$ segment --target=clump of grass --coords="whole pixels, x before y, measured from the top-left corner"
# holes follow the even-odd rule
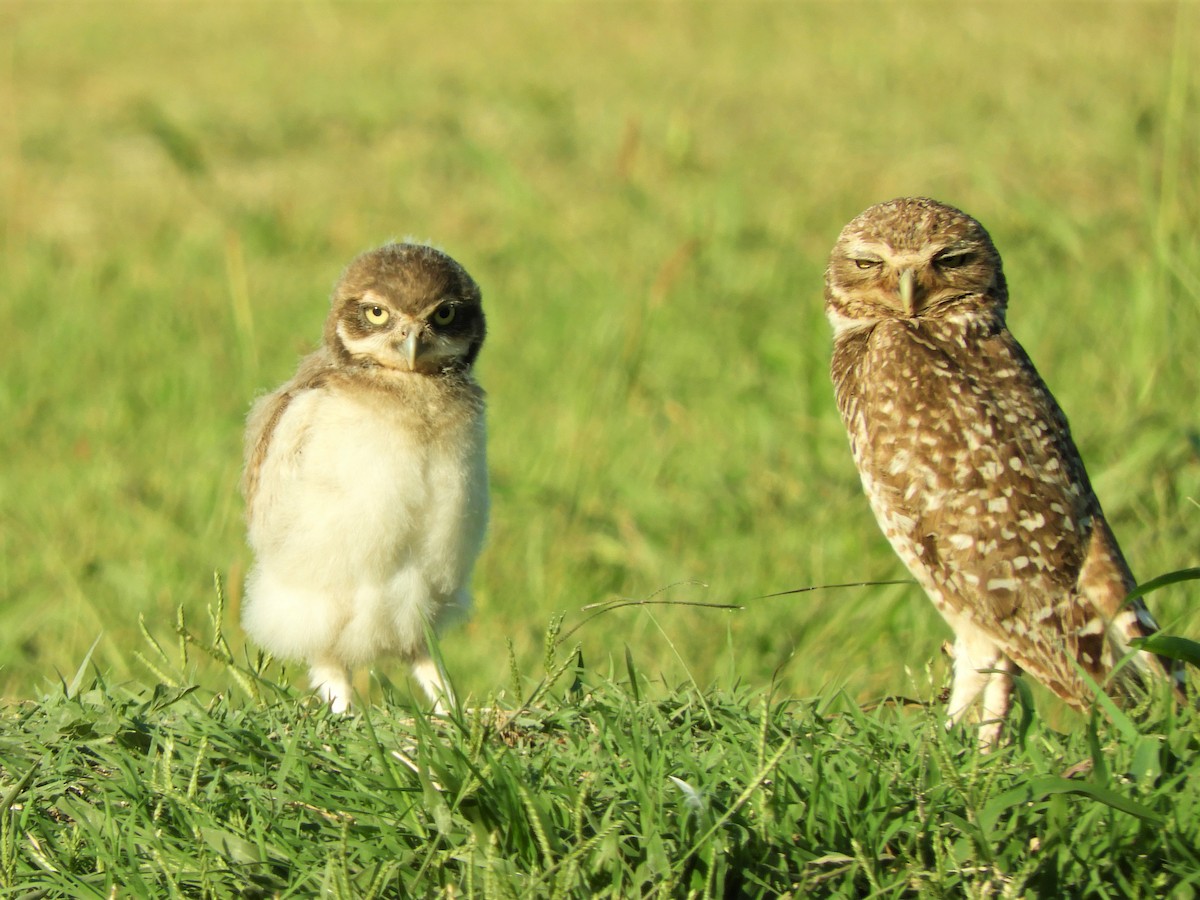
[[[466,896],[471,897],[786,896],[1032,894],[1156,895],[1194,883],[1200,867],[1200,783],[1194,776],[1200,722],[1192,711],[1166,708],[1145,722],[1095,717],[1075,734],[1059,734],[1026,714],[1013,745],[980,757],[969,734],[945,733],[938,712],[883,703],[865,708],[840,691],[799,702],[745,689],[654,688],[627,654],[621,673],[584,668],[578,649],[548,654],[544,673],[523,704],[496,701],[436,719],[412,708],[388,680],[379,682],[380,702],[343,717],[289,686],[269,660],[235,660],[222,641],[218,598],[207,638],[179,622],[175,652],[147,632],[151,680],[116,684],[84,671],[49,695],[4,710],[0,751],[0,887],[14,896],[110,896],[114,890],[157,896]],[[227,688],[215,691],[187,679],[189,651],[220,658]],[[547,646],[556,646],[561,622],[549,628]]]

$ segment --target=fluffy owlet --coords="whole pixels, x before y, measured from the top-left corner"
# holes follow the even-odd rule
[[[411,244],[389,244],[354,259],[336,286],[321,348],[302,360],[293,379],[255,403],[248,418],[242,488],[246,500],[249,543],[256,557],[246,585],[245,629],[253,639],[278,657],[305,659],[315,688],[339,711],[350,706],[350,671],[382,655],[396,655],[412,663],[415,676],[440,709],[450,694],[427,648],[426,629],[469,607],[468,581],[485,535],[488,505],[483,392],[471,372],[486,332],[479,287],[459,264],[434,248]]]
[[[1115,663],[1129,651],[1128,640],[1154,632],[1155,623],[1141,601],[1122,605],[1135,583],[1091,487],[1065,417],[1027,355],[1006,327],[1007,286],[998,253],[984,227],[961,211],[929,199],[904,198],[872,206],[844,227],[832,252],[825,279],[826,312],[835,332],[831,371],[837,402],[866,494],[883,533],[956,634],[949,720],[959,721],[982,693],[981,744],[994,745],[1011,702],[1011,676],[1024,669],[1076,709],[1088,709],[1092,695],[1075,664],[1113,692],[1167,671],[1159,659],[1141,652],[1111,680]]]

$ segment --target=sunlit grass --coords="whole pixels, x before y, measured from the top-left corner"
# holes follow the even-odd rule
[[[545,667],[475,708],[432,719],[408,706],[386,678],[376,686],[384,702],[342,717],[279,682],[279,670],[236,662],[221,634],[219,608],[206,628],[177,627],[178,643],[147,631],[141,654],[157,686],[130,690],[81,671],[57,692],[10,709],[0,747],[5,793],[0,816],[0,888],[24,896],[313,896],[615,897],[648,896],[1076,895],[1149,896],[1195,884],[1200,819],[1190,763],[1197,751],[1195,713],[1163,709],[1136,725],[1120,711],[1063,735],[1044,727],[1026,705],[1017,710],[1012,745],[980,757],[970,733],[946,733],[936,709],[889,703],[860,706],[841,691],[799,701],[745,688],[703,691],[685,682],[665,692],[640,673],[631,655],[608,673],[593,670],[557,626],[547,633]],[[197,653],[216,660],[230,688],[217,694],[189,682],[185,671]]]

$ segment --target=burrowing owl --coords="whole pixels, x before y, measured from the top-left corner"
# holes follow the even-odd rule
[[[349,707],[350,671],[382,655],[397,655],[411,662],[415,676],[439,707],[450,694],[426,647],[426,628],[469,606],[468,582],[485,534],[488,506],[483,392],[471,372],[484,339],[485,323],[478,286],[459,264],[434,248],[412,244],[389,244],[352,261],[336,286],[321,348],[302,360],[295,377],[254,404],[248,419],[242,489],[246,500],[249,541],[257,559],[247,581],[244,625],[251,636],[276,656],[307,660],[314,686],[339,711]]]
[[[846,225],[833,248],[825,280],[826,312],[835,332],[831,370],[838,404],[867,497],[884,534],[956,634],[953,690],[948,706],[951,723],[963,717],[983,693],[981,744],[994,745],[1011,702],[1011,676],[1023,668],[1076,709],[1087,709],[1091,695],[1075,664],[1113,691],[1165,670],[1161,661],[1143,652],[1109,684],[1116,661],[1128,652],[1128,641],[1157,629],[1142,603],[1122,604],[1135,582],[1093,492],[1062,411],[1005,323],[1007,288],[998,253],[984,227],[961,211],[929,199],[905,198],[873,206]]]

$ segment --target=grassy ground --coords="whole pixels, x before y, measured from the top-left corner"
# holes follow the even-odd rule
[[[83,792],[110,815],[125,802],[101,775],[124,772],[130,791],[147,790],[153,768],[56,753],[94,738],[72,730],[73,715],[138,764],[163,766],[152,797],[249,787],[158,764],[172,739],[190,771],[227,770],[299,715],[290,694],[256,714],[225,664],[197,654],[173,680],[200,688],[171,705],[145,655],[139,616],[160,639],[172,633],[177,607],[202,620],[217,571],[227,586],[231,653],[251,660],[234,624],[247,560],[237,494],[241,421],[253,395],[282,381],[319,335],[329,287],[349,257],[394,236],[428,237],[460,259],[483,286],[491,330],[479,369],[490,396],[493,527],[476,578],[476,616],[443,636],[446,662],[462,694],[516,708],[511,668],[527,683],[541,673],[547,623],[564,613],[603,708],[664,742],[672,709],[728,708],[712,750],[660,747],[664,754],[750,754],[708,808],[726,810],[789,738],[799,742],[818,716],[894,693],[934,698],[945,674],[937,648],[949,633],[911,584],[756,599],[803,585],[905,577],[862,499],[827,381],[829,332],[821,313],[821,268],[840,226],[872,201],[925,193],[962,206],[987,224],[1005,258],[1012,294],[1010,323],[1061,400],[1124,550],[1142,578],[1196,564],[1200,537],[1200,365],[1200,10],[1195,3],[984,4],[782,3],[547,4],[0,4],[0,366],[0,691],[22,738],[7,738],[0,788],[18,790],[23,763],[46,758],[24,790]],[[901,773],[935,755],[963,760],[920,716],[887,712],[867,718]],[[338,770],[364,765],[378,736],[308,711],[294,725],[307,780],[311,747],[349,754]],[[962,761],[969,771],[1059,773],[1088,750],[1085,728],[1061,738],[1038,723],[1041,766],[1017,750],[1008,762]],[[488,842],[421,844],[419,822],[402,817],[432,883],[466,885],[439,853],[487,853]],[[1185,584],[1150,596],[1157,617],[1171,632],[1200,634],[1200,613]],[[302,800],[320,809],[294,828],[348,848],[373,840],[337,818],[336,803]],[[464,726],[438,734],[521,766],[553,765]],[[612,824],[591,815],[612,797],[578,800],[589,829],[555,818],[553,853]],[[737,612],[690,606],[626,606],[588,620],[588,603],[649,597],[742,605]],[[546,701],[548,742],[583,726],[577,706]],[[1033,819],[1012,819],[1025,844],[1067,807],[1056,793]],[[403,671],[389,669],[399,701],[376,680],[360,686],[390,712],[408,699]],[[10,817],[5,860],[37,862]],[[667,857],[685,867],[681,850],[707,826],[679,824]],[[1170,722],[1156,732],[1184,760],[1191,741]],[[936,841],[922,845],[921,871],[951,867]],[[1118,757],[1140,746],[1106,732],[1095,743]],[[1179,879],[1181,860],[1156,843],[1148,855]],[[1166,813],[1165,780],[1136,796]],[[575,791],[582,773],[569,763],[549,777]],[[255,802],[237,814],[273,820],[277,809]],[[69,699],[57,685],[89,662]],[[642,673],[632,697],[626,653]],[[890,844],[856,836],[868,856]],[[827,852],[854,856],[848,837]],[[214,756],[195,762],[205,735]]]
[[[382,704],[346,718],[232,663],[226,643],[182,629],[183,650],[145,646],[159,683],[138,692],[82,676],[42,702],[17,705],[6,718],[16,728],[0,736],[0,760],[9,782],[0,819],[0,889],[21,898],[110,896],[561,897],[1194,896],[1200,881],[1200,795],[1194,775],[1200,716],[1168,709],[1136,723],[1117,711],[1067,735],[1048,730],[1023,706],[1011,745],[987,757],[976,753],[971,734],[946,733],[936,710],[860,706],[839,691],[805,702],[747,689],[654,691],[631,661],[614,678],[587,669],[576,652],[548,654],[538,683],[517,682],[518,703],[431,720],[398,703],[393,685],[381,682]],[[180,671],[190,647],[223,660],[232,689],[219,695],[193,685]]]

